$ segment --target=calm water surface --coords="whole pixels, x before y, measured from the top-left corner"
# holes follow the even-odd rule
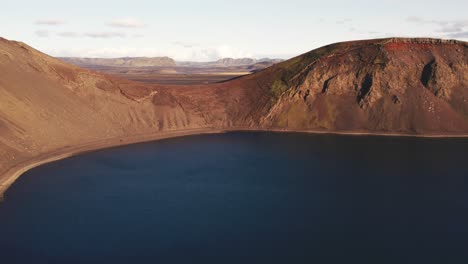
[[[45,165],[27,172],[7,192],[5,202],[0,204],[0,263],[17,263],[468,263],[468,139],[437,139],[362,137],[296,134],[249,133],[194,136],[129,146],[90,153]]]

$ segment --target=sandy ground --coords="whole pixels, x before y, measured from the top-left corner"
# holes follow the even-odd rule
[[[165,139],[192,135],[207,134],[213,134],[231,132],[239,132],[246,131],[299,133],[322,134],[346,135],[355,136],[383,136],[406,137],[442,138],[468,138],[468,134],[464,135],[445,135],[437,134],[431,135],[409,134],[385,133],[353,132],[343,132],[337,131],[333,132],[327,131],[296,130],[278,129],[264,129],[238,128],[225,130],[219,129],[205,128],[207,129],[197,129],[170,131],[144,135],[135,135],[130,137],[109,139],[93,142],[85,143],[81,145],[65,147],[46,154],[40,155],[30,160],[17,164],[2,174],[0,176],[0,201],[2,201],[5,192],[19,177],[27,171],[35,167],[72,156],[91,151],[119,146]]]

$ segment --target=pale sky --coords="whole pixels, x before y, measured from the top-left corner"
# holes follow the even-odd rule
[[[21,0],[1,0],[0,36],[14,40],[22,41],[44,52],[54,56],[105,57],[144,56],[169,56],[177,60],[209,61],[225,57],[288,58],[327,44],[342,41],[396,36],[411,37],[432,37],[468,40],[468,1],[460,0],[380,0],[359,0],[349,1],[327,0],[238,0],[232,1],[210,0],[186,1],[133,0],[129,1],[117,0]]]

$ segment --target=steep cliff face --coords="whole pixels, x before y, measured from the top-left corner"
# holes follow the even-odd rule
[[[272,127],[296,129],[308,129],[402,133],[466,133],[468,128],[468,45],[463,42],[426,39],[385,39],[383,40],[343,43],[327,46],[278,65],[279,77],[272,84],[272,95],[277,96],[278,100],[269,113],[259,124],[263,127]]]

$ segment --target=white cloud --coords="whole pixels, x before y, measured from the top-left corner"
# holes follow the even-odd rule
[[[128,28],[136,28],[145,27],[146,25],[141,21],[135,18],[129,17],[127,18],[119,19],[111,21],[109,24],[109,25],[113,27]]]
[[[190,42],[180,41],[177,41],[170,43],[176,46],[180,46],[186,48],[191,48],[199,46],[199,44]]]
[[[337,24],[348,24],[352,22],[352,19],[350,18],[347,18],[343,19],[336,21]]]
[[[464,31],[466,32],[460,32],[449,34],[448,37],[455,38],[459,38],[468,39],[468,31]]]
[[[438,32],[448,32],[446,33],[455,32],[460,32],[464,29],[463,28],[459,26],[454,24],[455,25],[452,25],[446,26],[436,30]]]
[[[37,25],[55,26],[61,25],[66,23],[65,22],[65,21],[57,19],[38,19],[40,20],[36,20],[35,23]]]
[[[84,34],[85,36],[93,38],[117,38],[115,37],[123,38],[127,36],[123,33],[119,32],[89,32]]]
[[[241,58],[252,57],[254,56],[250,53],[246,51],[232,47],[227,45],[223,45],[214,49],[217,51],[218,58],[215,59],[226,58]]]
[[[113,48],[83,49],[50,50],[49,51],[45,51],[54,56],[61,57],[95,57],[106,58],[129,57],[160,57],[167,56],[179,61],[214,61],[226,57],[237,58],[254,57],[253,54],[242,50],[225,45],[204,48],[200,47],[185,48],[177,45],[173,45],[164,49],[150,48],[126,48],[128,47]]]
[[[435,25],[436,27],[434,30],[435,32],[450,33],[445,36],[447,37],[456,38],[466,38],[464,32],[468,31],[468,19],[448,20],[428,20],[423,18],[417,17],[408,17],[407,20],[408,22],[422,24],[431,25]]]
[[[78,37],[79,35],[78,33],[74,32],[60,32],[56,34],[60,37],[71,38]]]
[[[409,17],[406,20],[406,21],[416,23],[426,23],[425,20],[419,17],[413,16]]]
[[[35,34],[39,37],[49,37],[49,31],[47,30],[38,30],[34,32],[36,33]]]
[[[197,45],[175,45],[170,47],[167,51],[167,56],[171,57],[179,61],[214,61],[223,58],[239,58],[254,57],[252,53],[227,45],[223,45],[210,47],[204,47]]]

